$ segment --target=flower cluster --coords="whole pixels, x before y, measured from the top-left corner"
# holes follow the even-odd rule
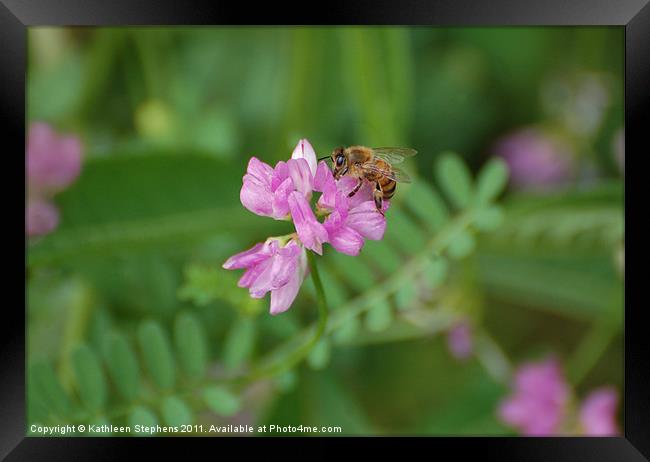
[[[44,123],[34,123],[30,125],[26,149],[27,190],[26,219],[26,235],[31,236],[40,236],[51,232],[58,226],[59,218],[58,210],[51,200],[55,194],[67,188],[79,175],[82,162],[82,147],[78,137],[57,135],[51,127]]]
[[[565,379],[558,361],[553,358],[548,358],[540,362],[528,363],[521,366],[515,374],[512,385],[512,394],[499,405],[498,413],[501,420],[526,435],[535,436],[560,434],[569,431],[568,424],[577,418],[571,413],[570,404],[571,389]],[[618,396],[614,388],[604,387],[591,392],[581,405],[577,416],[578,426],[575,433],[593,436],[617,435],[618,431],[615,416],[618,403]]]
[[[249,160],[240,195],[242,205],[255,214],[279,220],[291,220],[295,227],[295,233],[280,237],[272,237],[244,252],[232,256],[222,266],[227,269],[247,269],[238,285],[249,289],[251,297],[261,298],[271,291],[271,315],[286,311],[291,305],[307,273],[305,248],[322,256],[323,244],[328,243],[339,252],[353,256],[359,255],[366,239],[382,240],[386,225],[385,217],[375,209],[371,184],[365,184],[350,198],[349,194],[357,184],[357,179],[346,177],[336,181],[326,162],[318,163],[315,151],[305,138],[298,142],[289,160],[278,162],[274,168],[254,157]],[[314,192],[322,193],[313,208],[311,202]],[[389,201],[384,201],[383,212],[389,207]]]

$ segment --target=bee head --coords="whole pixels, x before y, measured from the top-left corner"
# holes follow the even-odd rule
[[[347,172],[347,159],[345,155],[343,147],[337,147],[332,153],[331,157],[333,168],[333,172],[334,176],[337,180]]]

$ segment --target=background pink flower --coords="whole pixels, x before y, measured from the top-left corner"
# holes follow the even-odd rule
[[[512,184],[515,188],[544,190],[559,185],[565,184],[575,175],[574,154],[568,144],[559,139],[546,134],[536,128],[525,128],[507,135],[498,140],[494,148],[495,154],[504,158],[508,165]]]
[[[518,429],[523,435],[552,435],[558,433],[565,414],[569,395],[569,388],[564,379],[559,363],[553,357],[543,361],[534,363],[526,363],[516,371],[512,385],[512,394],[500,404],[498,411],[499,417],[507,424]]]
[[[448,331],[447,338],[447,345],[452,355],[457,359],[463,360],[469,358],[473,351],[473,342],[471,325],[468,322],[464,321],[455,325]]]
[[[32,237],[45,235],[55,230],[59,223],[59,211],[51,199],[57,193],[65,189],[76,180],[81,170],[82,154],[82,148],[80,140],[74,136],[64,135],[58,135],[49,125],[39,122],[30,124],[26,148],[27,192],[26,215],[26,234]]]
[[[580,409],[579,418],[583,434],[593,436],[612,436],[620,434],[616,420],[616,415],[618,404],[618,394],[614,388],[604,387],[590,393],[584,401]]]
[[[59,213],[55,205],[46,200],[35,198],[36,199],[28,200],[26,208],[26,234],[29,236],[39,236],[47,234],[54,230],[58,226],[59,220]]]
[[[30,125],[27,143],[26,157],[29,193],[43,195],[50,195],[63,190],[71,184],[78,176],[81,170],[82,152],[81,142],[77,137],[58,135],[48,124],[37,122]]]

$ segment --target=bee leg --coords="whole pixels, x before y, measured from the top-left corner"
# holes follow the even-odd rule
[[[375,204],[376,207],[378,212],[382,214],[382,217],[384,214],[382,210],[383,202],[383,191],[379,182],[376,182],[376,188],[373,192],[373,196]]]
[[[357,184],[354,188],[348,195],[348,197],[353,197],[359,190],[363,183],[363,180],[361,179],[360,178]]]

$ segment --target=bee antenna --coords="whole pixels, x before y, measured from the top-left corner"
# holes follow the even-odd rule
[[[329,158],[330,156],[328,155],[317,159],[317,160],[321,161],[319,160],[324,160]]]

